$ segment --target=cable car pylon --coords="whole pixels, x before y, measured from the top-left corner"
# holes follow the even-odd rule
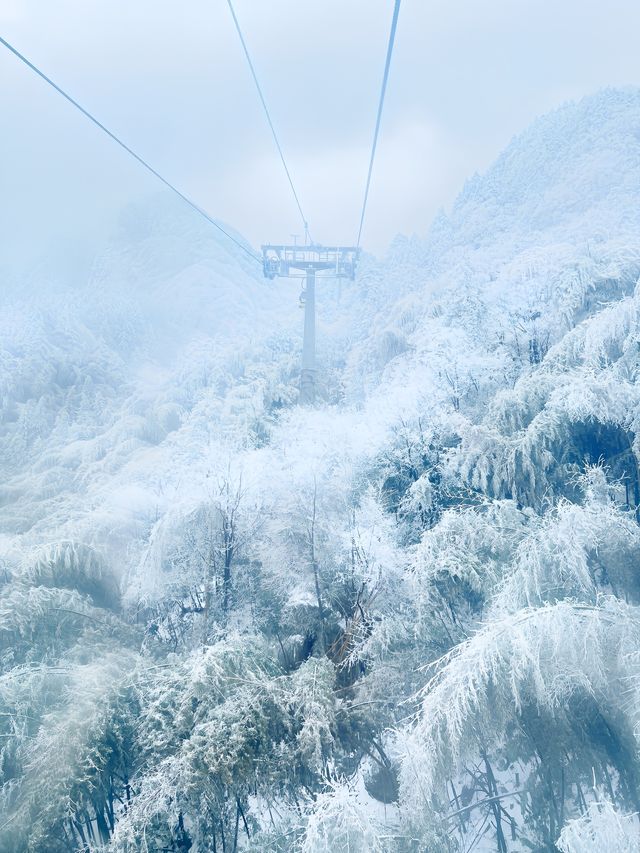
[[[301,302],[304,307],[304,326],[299,398],[300,405],[314,405],[316,398],[316,335],[315,298],[316,272],[320,273],[318,280],[325,278],[343,278],[354,279],[360,251],[356,246],[338,246],[326,247],[315,244],[305,245],[280,245],[268,244],[262,246],[264,276],[272,280],[278,277],[303,278],[305,283],[301,295]]]

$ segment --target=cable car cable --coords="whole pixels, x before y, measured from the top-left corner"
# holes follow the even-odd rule
[[[262,266],[262,260],[242,243],[230,234],[207,213],[159,173],[145,160],[134,151],[82,106],[0,35],[0,43],[4,46],[50,86],[83,114],[87,118],[122,148],[183,201],[206,220],[244,252]]]
[[[232,0],[227,0],[228,5],[253,79],[275,143],[299,212],[305,229],[305,237],[309,236],[308,221],[305,216],[280,144],[269,110],[244,38],[241,27],[233,6]]]
[[[401,0],[395,0],[394,8],[388,45],[381,89],[373,140],[369,164],[364,197],[359,226],[357,242],[357,248],[360,248],[361,239],[368,200],[373,167],[375,158],[380,127],[391,61],[394,45]]]

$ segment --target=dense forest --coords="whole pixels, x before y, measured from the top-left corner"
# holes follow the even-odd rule
[[[640,850],[640,336],[640,90],[609,90],[544,116],[513,141],[486,174],[470,178],[454,205],[421,237],[397,237],[383,260],[365,256],[355,283],[324,283],[318,292],[320,401],[313,407],[296,406],[301,325],[295,283],[265,280],[240,250],[163,194],[124,211],[114,237],[86,267],[46,257],[24,277],[3,274],[0,319],[0,850],[4,853],[120,853],[278,851],[309,853],[596,851]]]

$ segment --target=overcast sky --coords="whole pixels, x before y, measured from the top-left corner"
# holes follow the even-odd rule
[[[486,168],[513,136],[543,112],[609,85],[640,84],[640,2],[623,0],[403,0],[363,243],[370,250],[381,253],[396,233],[424,233],[439,207],[449,207],[468,175]],[[287,240],[302,229],[224,0],[0,0],[0,33],[211,214],[231,224],[254,243]],[[235,6],[316,241],[349,243],[355,240],[393,0],[235,0]],[[0,250],[37,252],[53,239],[68,245],[107,228],[121,206],[157,190],[153,179],[0,46]]]

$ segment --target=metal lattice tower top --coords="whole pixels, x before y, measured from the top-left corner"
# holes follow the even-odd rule
[[[264,276],[273,280],[276,276],[285,277],[298,277],[295,271],[305,274],[311,271],[325,271],[331,277],[354,279],[360,251],[357,247],[351,246],[326,247],[314,244],[308,245],[281,245],[270,244],[262,246]]]

